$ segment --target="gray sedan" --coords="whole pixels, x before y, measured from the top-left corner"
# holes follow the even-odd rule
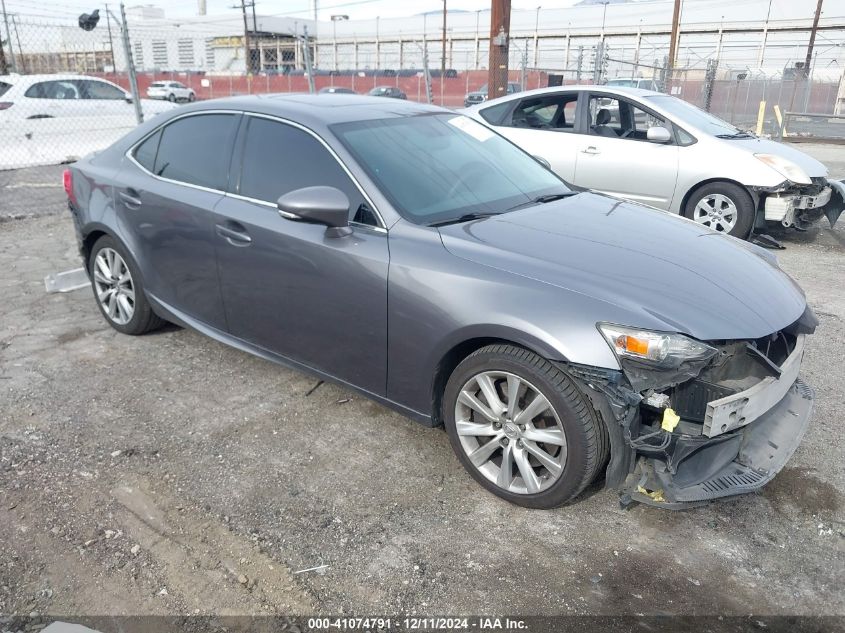
[[[622,492],[622,499],[670,507],[755,490],[770,480],[792,454],[808,425],[814,392],[798,378],[805,338],[817,325],[801,291],[766,251],[662,212],[595,193],[576,193],[537,161],[488,128],[463,115],[427,105],[345,95],[280,95],[207,101],[161,115],[102,152],[75,163],[65,173],[64,183],[97,307],[113,329],[132,335],[147,333],[170,320],[240,349],[343,385],[429,426],[444,425],[459,460],[481,485],[510,502],[547,509],[573,499],[597,478]]]
[[[556,173],[572,184],[678,213],[715,230],[743,238],[766,229],[767,223],[804,229],[826,216],[832,226],[845,206],[845,184],[828,180],[826,166],[792,147],[755,136],[677,98],[649,90],[613,85],[540,89],[501,98],[467,109],[465,113],[488,125],[530,153],[547,160]]]

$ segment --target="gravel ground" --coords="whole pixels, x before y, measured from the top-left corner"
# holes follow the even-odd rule
[[[485,493],[461,470],[442,431],[421,426],[345,390],[271,364],[174,326],[145,337],[124,337],[108,327],[98,313],[89,290],[45,295],[43,276],[79,266],[70,219],[64,209],[59,166],[0,174],[0,613],[100,615],[141,614],[382,613],[643,614],[845,614],[845,515],[843,441],[845,357],[844,227],[781,236],[788,249],[777,253],[782,265],[804,288],[822,322],[806,353],[802,376],[819,394],[813,422],[801,447],[783,472],[762,492],[678,513],[641,506],[620,510],[615,493],[594,487],[576,504],[546,513],[519,509]],[[841,150],[803,144],[800,148],[825,156],[837,177],[845,177]]]

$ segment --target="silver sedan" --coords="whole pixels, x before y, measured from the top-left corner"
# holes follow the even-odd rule
[[[845,187],[841,182],[829,180],[825,165],[787,145],[759,138],[672,96],[653,91],[615,86],[568,86],[535,90],[492,100],[467,109],[463,112],[490,126],[533,155],[545,160],[557,174],[572,184],[678,213],[717,231],[743,238],[765,229],[768,222],[805,229],[825,216],[834,224],[845,205]]]

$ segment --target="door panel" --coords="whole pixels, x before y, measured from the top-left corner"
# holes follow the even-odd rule
[[[260,203],[226,197],[216,208],[216,225],[232,229],[248,238],[239,242],[226,233],[216,236],[221,286],[230,332],[237,337],[316,368],[380,395],[384,395],[386,380],[387,295],[388,250],[386,233],[359,227],[348,237],[327,238],[325,226],[283,219],[275,209]]]
[[[578,143],[574,181],[576,185],[665,209],[670,207],[676,184],[678,167],[678,146],[673,143],[654,143],[644,140],[648,125],[661,123],[635,105],[603,95],[590,95],[588,112],[590,125],[586,133],[577,135]]]
[[[577,138],[573,133],[578,126],[579,96],[577,92],[566,92],[547,95],[528,97],[519,101],[502,126],[497,126],[497,131],[529,153],[547,160],[555,173],[568,182],[572,182],[575,175]]]
[[[220,193],[200,190],[158,180],[131,166],[120,176],[125,186],[117,192],[116,203],[139,251],[136,255],[147,290],[163,302],[210,326],[224,331],[226,326],[216,267],[215,239],[211,211],[224,196]],[[133,198],[141,203],[135,205]]]
[[[115,203],[132,238],[147,289],[161,301],[201,322],[221,330],[227,329],[217,273],[216,248],[213,209],[222,199],[228,181],[229,158],[241,115],[232,113],[199,113],[172,121],[133,148],[132,158],[139,164],[128,163],[121,173],[122,186],[115,189]]]
[[[234,192],[223,200],[215,210],[216,240],[221,287],[230,333],[240,338],[323,371],[375,393],[384,395],[386,380],[388,240],[385,230],[365,223],[379,224],[368,202],[331,152],[308,131],[267,117],[247,115],[240,133],[231,176]],[[332,186],[343,192],[350,201],[350,219],[357,223],[352,234],[344,237],[329,238],[323,225],[286,219],[280,215],[274,202],[290,191],[311,186]]]

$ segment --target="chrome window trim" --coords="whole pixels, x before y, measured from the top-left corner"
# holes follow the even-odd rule
[[[335,151],[324,139],[311,129],[294,121],[289,120],[279,116],[253,112],[243,111],[243,114],[250,117],[261,118],[278,122],[294,127],[308,134],[318,141],[329,153],[337,162],[366,201],[370,206],[381,225],[374,227],[364,224],[351,222],[349,223],[359,226],[367,226],[373,228],[386,230],[386,223],[382,215],[375,204],[356,178]],[[266,201],[257,201],[265,203],[276,209],[276,204]]]
[[[380,233],[387,233],[386,222],[375,204],[356,178],[337,154],[326,141],[312,130],[296,122],[277,116],[239,110],[216,109],[191,112],[176,116],[152,130],[127,149],[124,156],[146,174],[160,181],[183,186],[250,202],[275,209],[281,214],[275,203],[248,197],[235,193],[179,181],[159,176],[149,171],[136,160],[134,156],[135,150],[150,137],[174,122],[192,116],[200,116],[208,114],[225,114],[249,116],[271,120],[290,125],[307,133],[317,140],[330,154],[338,163],[370,206],[381,225],[376,226],[350,221],[351,226],[367,228]]]
[[[153,173],[148,170],[135,159],[134,154],[135,150],[150,137],[176,121],[193,116],[200,116],[208,114],[217,114],[240,115],[244,113],[239,110],[222,110],[206,110],[195,112],[189,112],[175,117],[169,120],[165,123],[156,127],[129,148],[124,155],[127,158],[142,171],[153,178],[160,181],[192,188],[197,190],[225,195],[225,191],[185,182],[162,177]]]

